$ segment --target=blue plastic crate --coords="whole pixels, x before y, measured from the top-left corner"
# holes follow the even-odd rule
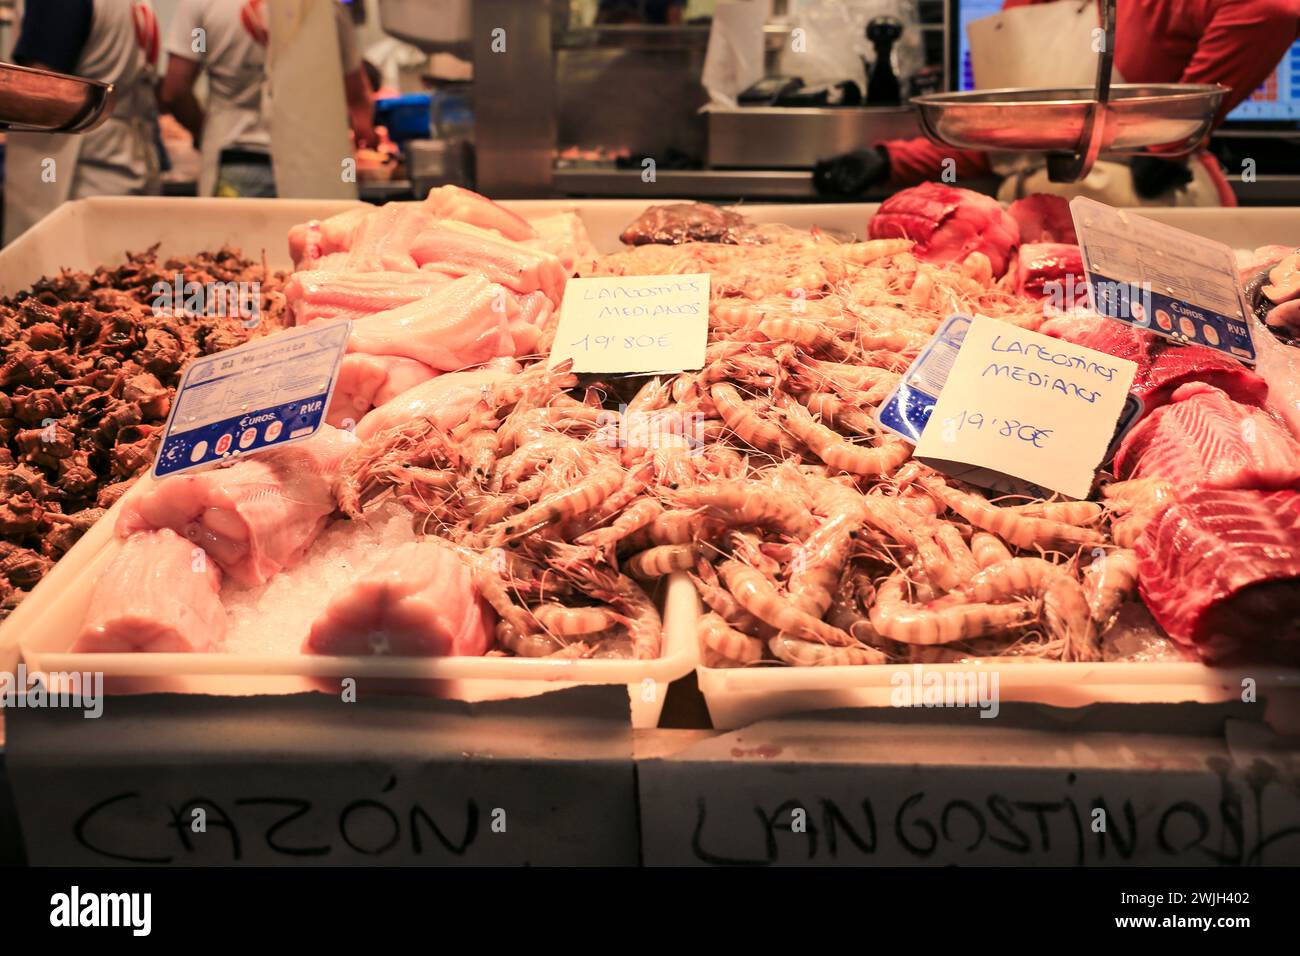
[[[431,134],[431,96],[425,92],[378,100],[375,104],[375,123],[386,127],[390,138],[397,142],[418,138],[429,138]]]

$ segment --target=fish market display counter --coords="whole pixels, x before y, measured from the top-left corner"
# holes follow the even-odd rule
[[[303,639],[210,652],[122,653],[76,645],[100,580],[123,552],[117,519],[151,492],[147,477],[100,504],[94,524],[0,625],[0,672],[49,672],[65,706],[5,707],[3,765],[30,861],[51,864],[341,863],[612,864],[923,863],[1179,864],[1300,863],[1300,798],[1291,784],[1300,769],[1300,671],[1277,666],[1212,668],[1186,660],[981,659],[891,663],[865,645],[853,650],[878,664],[744,667],[701,642],[703,597],[716,613],[720,599],[676,564],[650,589],[663,635],[653,654],[632,655],[611,639],[609,655],[410,657],[382,653],[296,653]],[[364,205],[276,201],[99,199],[68,204],[0,256],[0,294],[10,296],[63,269],[91,273],[158,242],[161,259],[238,246],[265,277],[292,264],[284,237],[305,222],[313,256],[330,257],[328,222]],[[1300,221],[1291,209],[1170,210],[1143,213],[1238,248],[1300,244]],[[535,223],[569,213],[598,253],[616,253],[620,234],[648,205],[641,201],[571,202],[510,203],[511,211]],[[752,207],[745,216],[760,228],[780,224],[845,241],[864,236],[875,205]],[[239,604],[240,628],[277,613],[270,589]],[[110,695],[68,700],[78,674]],[[320,613],[334,580],[323,576],[316,597],[295,595]],[[744,567],[722,567],[726,587],[743,591]],[[748,561],[760,566],[772,550],[760,537]],[[391,236],[375,236],[375,256],[392,256]],[[360,547],[384,551],[397,545],[378,535]],[[851,246],[863,256],[880,252],[868,242]],[[521,303],[545,290],[514,290]],[[609,618],[627,627],[628,608]]]

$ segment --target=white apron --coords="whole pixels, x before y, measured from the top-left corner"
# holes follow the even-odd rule
[[[248,126],[249,111],[210,90],[203,128],[198,196],[215,196],[220,170],[220,157],[223,150],[229,147]]]
[[[8,133],[5,152],[5,243],[11,241],[65,201],[96,195],[152,194],[160,191],[159,162],[154,137],[157,120],[156,100],[152,85],[158,46],[158,24],[148,0],[95,0],[91,31],[74,73],[85,78],[112,83],[118,88],[113,114],[99,127],[85,134]]]
[[[1098,56],[1093,52],[1093,30],[1100,26],[1095,0],[1059,0],[1055,2],[1014,8],[977,21],[969,25],[972,71],[978,88],[1095,86]],[[1052,183],[1048,178],[1045,156],[1038,154],[991,153],[990,159],[993,170],[1004,178],[997,197],[1005,203],[1039,191],[1068,197],[1084,196],[1119,207],[1146,206],[1220,206],[1220,194],[1207,168],[1193,156],[1187,162],[1193,180],[1151,199],[1142,198],[1134,189],[1128,164],[1121,159],[1099,159],[1085,179],[1076,183]],[[1124,82],[1117,70],[1112,70],[1112,83]]]

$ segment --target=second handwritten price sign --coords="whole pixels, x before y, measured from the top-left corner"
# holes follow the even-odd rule
[[[709,274],[575,278],[566,285],[560,320],[550,360],[552,367],[572,358],[575,373],[638,373],[677,372],[702,368],[706,346],[710,284]]]
[[[917,444],[916,457],[932,461],[938,467],[982,484],[977,474],[986,469],[1077,498],[1086,497],[1113,434],[1137,369],[1133,362],[977,315],[966,331],[954,363]]]

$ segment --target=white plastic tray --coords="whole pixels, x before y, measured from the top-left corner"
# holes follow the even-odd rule
[[[412,688],[462,700],[485,700],[529,696],[582,684],[627,684],[634,727],[656,727],[669,683],[690,673],[699,659],[694,629],[698,603],[689,580],[682,574],[669,582],[664,601],[665,636],[662,657],[652,661],[598,660],[542,660],[472,657],[423,658],[208,654],[73,654],[69,652],[83,620],[95,580],[122,546],[112,532],[121,501],[62,558],[0,628],[0,670],[14,671],[20,656],[31,669],[46,671],[99,671],[114,691],[135,693],[159,691],[229,694],[292,693],[337,684],[341,678],[382,679],[399,688]],[[289,268],[287,233],[292,224],[346,210],[356,203],[325,201],[101,198],[66,204],[0,254],[0,294],[11,294],[62,268],[82,270],[122,261],[123,255],[161,242],[160,255],[187,255],[231,243],[255,260],[264,254],[271,270]],[[574,207],[568,203],[529,203],[519,210],[525,215],[547,215]]]
[[[205,653],[73,653],[69,651],[84,621],[96,579],[119,552],[123,542],[111,532],[124,502],[151,481],[146,475],[64,557],[0,627],[0,669],[12,672],[20,655],[30,669],[45,672],[102,672],[111,691],[138,693],[166,691],[231,695],[289,693],[325,688],[338,693],[341,679],[399,681],[391,687],[471,701],[531,696],[583,684],[627,684],[634,727],[657,727],[668,684],[689,673],[699,660],[694,628],[698,607],[694,588],[684,574],[670,579],[664,601],[665,636],[662,655],[657,660],[560,660],[484,657],[423,658]]]
[[[1300,732],[1300,671],[1277,668],[1212,669],[1198,663],[1052,663],[1010,662],[994,664],[923,664],[923,674],[997,672],[997,703],[1025,702],[1077,708],[1098,703],[1217,703],[1243,700],[1244,679],[1253,680],[1257,700],[1268,702],[1267,720],[1280,732]],[[842,708],[878,708],[899,706],[893,697],[900,685],[912,686],[914,665],[810,667],[769,666],[731,669],[697,668],[698,682],[715,729],[734,729],[771,717]]]

